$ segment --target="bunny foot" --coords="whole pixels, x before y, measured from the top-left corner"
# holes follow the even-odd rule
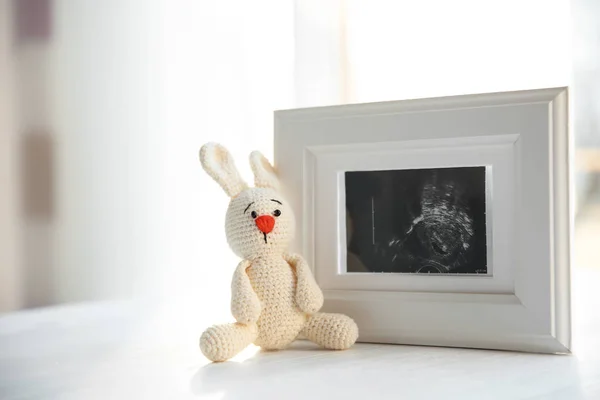
[[[358,328],[355,322],[349,317],[343,314],[321,313],[317,313],[310,316],[303,331],[304,336],[308,339],[328,349],[344,350],[352,346],[356,341],[358,337]]]
[[[200,336],[200,349],[205,356],[212,361],[217,362],[225,361],[233,357],[254,341],[257,336],[257,328],[255,324],[248,324],[232,323],[230,324],[216,325],[209,328]]]

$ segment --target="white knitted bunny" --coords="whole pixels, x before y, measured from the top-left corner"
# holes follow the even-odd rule
[[[231,249],[242,259],[233,276],[232,287],[231,310],[236,323],[213,326],[207,329],[200,338],[200,347],[204,355],[212,361],[224,361],[234,356],[251,343],[266,349],[284,349],[301,334],[313,342],[330,349],[346,349],[354,344],[358,336],[358,327],[352,319],[342,314],[318,313],[323,303],[323,295],[316,283],[306,262],[301,256],[287,253],[286,249],[294,233],[295,222],[293,213],[287,202],[278,191],[279,181],[272,166],[262,154],[254,151],[250,156],[250,162],[255,178],[255,188],[249,188],[241,178],[228,151],[220,144],[208,143],[200,149],[200,158],[203,168],[224,190],[231,199],[226,216],[226,236]]]

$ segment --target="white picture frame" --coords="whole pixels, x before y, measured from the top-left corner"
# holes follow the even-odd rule
[[[571,344],[570,285],[570,241],[571,223],[569,177],[570,144],[567,88],[546,89],[276,111],[275,116],[275,164],[284,186],[284,194],[297,212],[298,232],[292,247],[306,257],[325,296],[325,311],[346,313],[356,320],[360,330],[359,341],[368,342],[498,349],[548,353],[570,353]],[[344,172],[351,171],[486,166],[486,214],[488,275],[473,276],[346,272],[344,184]]]

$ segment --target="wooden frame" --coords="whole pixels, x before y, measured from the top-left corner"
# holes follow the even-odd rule
[[[571,224],[569,178],[568,96],[566,87],[536,90],[278,111],[275,115],[275,164],[284,185],[284,192],[298,213],[299,233],[293,247],[304,254],[325,294],[325,310],[347,313],[357,321],[360,329],[360,341],[500,349],[568,354],[571,346],[570,319],[570,239]],[[488,189],[488,256],[493,272],[485,277],[453,276],[409,276],[402,274],[348,274],[341,268],[346,258],[342,237],[346,233],[343,212],[344,181],[340,178],[345,171],[470,166],[489,166],[491,184]]]

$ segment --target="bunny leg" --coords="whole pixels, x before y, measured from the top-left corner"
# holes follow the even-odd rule
[[[232,323],[230,324],[216,325],[209,328],[200,336],[200,348],[203,354],[209,359],[216,362],[224,361],[236,355],[254,341],[257,336],[258,332],[256,324],[250,324]]]
[[[343,314],[321,313],[317,313],[310,316],[302,332],[306,338],[328,349],[343,350],[352,346],[356,341],[358,337],[358,328],[355,322],[349,317]]]

